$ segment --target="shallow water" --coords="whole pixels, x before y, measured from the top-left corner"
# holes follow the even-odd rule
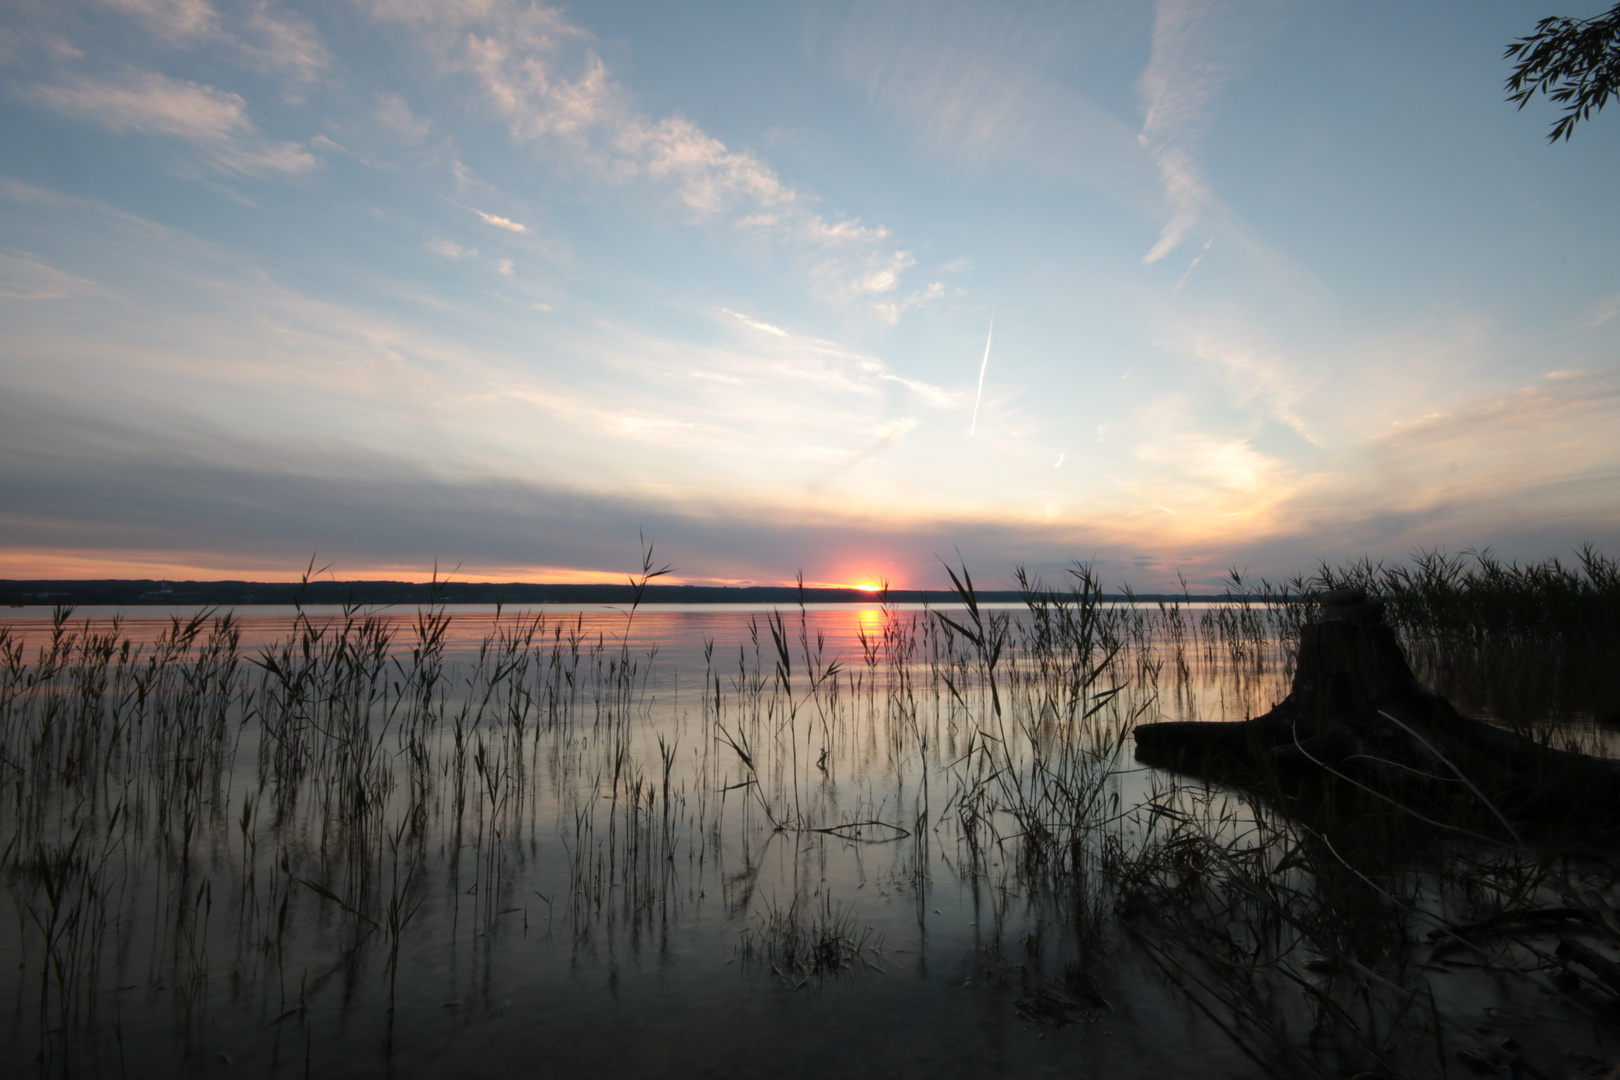
[[[1084,932],[1087,899],[1020,863],[1019,824],[1006,816],[1008,778],[1034,784],[1037,760],[1117,809],[1140,804],[1169,779],[1134,766],[1120,732],[1135,718],[1243,719],[1287,693],[1286,639],[1217,635],[1160,618],[1149,631],[1120,621],[1085,657],[1098,680],[1073,699],[1021,649],[1031,617],[1008,606],[980,611],[1011,622],[995,687],[971,644],[922,607],[649,606],[637,611],[549,606],[529,612],[457,608],[423,626],[414,612],[361,613],[259,609],[234,617],[234,636],[205,660],[209,624],[181,644],[171,615],[122,614],[116,637],[135,642],[128,659],[110,643],[100,665],[82,644],[117,613],[76,612],[48,692],[13,677],[4,700],[5,755],[15,790],[3,818],[16,920],[0,933],[0,970],[14,970],[2,1039],[12,1071],[100,1075],[267,1073],[271,1075],[903,1075],[1254,1075],[1254,1047],[1234,1038],[1119,924]],[[53,632],[48,611],[21,610],[0,623],[36,675]],[[1467,988],[1450,993],[1470,1012],[1518,999]],[[1099,812],[1121,844],[1141,841],[1142,821]]]

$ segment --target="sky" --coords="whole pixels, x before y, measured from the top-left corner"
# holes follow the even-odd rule
[[[1117,586],[1211,585],[1234,569],[1273,579],[1356,558],[1398,561],[1423,548],[1566,560],[1583,543],[1620,555],[1620,109],[1549,145],[1556,106],[1504,102],[1505,46],[1547,14],[1596,15],[1600,4],[1267,0],[1022,3],[595,3],[550,7],[525,0],[7,0],[0,21],[0,578],[289,579],[314,562],[343,578],[608,581],[639,565],[643,537],[677,582],[944,586],[944,560],[997,584],[1019,563],[1051,578],[1079,559]]]

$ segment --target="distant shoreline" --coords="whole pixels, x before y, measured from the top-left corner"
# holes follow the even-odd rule
[[[184,581],[133,580],[0,580],[0,606],[92,606],[151,607],[206,606],[228,607],[359,604],[365,606],[426,604],[433,600],[449,605],[494,604],[629,604],[635,595],[629,584],[440,583],[436,589],[431,584],[393,581],[312,582]],[[884,598],[878,593],[860,590],[782,586],[740,587],[648,584],[643,597],[643,604],[775,604],[820,603],[876,604]],[[1104,594],[1106,602],[1219,602],[1231,599],[1266,600],[1264,596],[1156,594]],[[892,603],[955,603],[960,599],[950,590],[890,589],[885,598]],[[980,590],[977,600],[992,603],[1021,601],[1016,590]]]

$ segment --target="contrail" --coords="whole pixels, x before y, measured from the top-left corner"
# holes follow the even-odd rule
[[[982,396],[983,385],[993,336],[994,304],[992,310],[989,329],[983,358],[978,378],[978,386],[970,431],[970,438],[973,437],[976,427],[977,414]]]

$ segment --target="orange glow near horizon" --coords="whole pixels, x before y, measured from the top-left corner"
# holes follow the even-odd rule
[[[897,588],[901,587],[877,574],[858,572],[851,572],[840,576],[844,580],[831,582],[805,582],[806,587],[833,588],[854,590],[870,594],[878,593],[888,588]]]
[[[244,581],[285,583],[298,582],[310,566],[307,556],[303,562],[186,551],[0,549],[0,580],[89,580]],[[556,566],[474,566],[440,563],[437,568],[438,580],[467,583],[512,583],[557,585],[624,584],[630,575],[625,571]],[[313,564],[317,579],[346,581],[381,580],[426,583],[434,578],[433,564],[377,563],[353,564],[326,560],[317,555]],[[656,579],[654,584],[724,587],[795,587],[796,579],[762,580],[671,573]],[[854,581],[803,581],[806,588],[857,590],[871,595],[885,588],[873,575],[851,575]]]
[[[298,582],[311,564],[256,559],[244,560],[198,552],[180,552],[24,550],[0,550],[0,580],[91,580],[144,579],[178,581]],[[580,584],[624,584],[629,574],[623,571],[554,566],[480,567],[440,563],[435,571],[434,565],[388,563],[352,564],[327,562],[318,556],[312,566],[320,580],[383,580],[425,583],[434,580],[470,583]],[[657,579],[656,584],[752,585],[758,582],[679,576],[673,573]]]
[[[822,581],[805,579],[802,584],[807,589],[826,589],[859,591],[870,593],[881,590],[882,585],[860,584],[847,581]],[[795,587],[800,583],[795,580],[774,583],[766,582],[756,582],[751,584],[766,585],[775,585],[779,587]]]

